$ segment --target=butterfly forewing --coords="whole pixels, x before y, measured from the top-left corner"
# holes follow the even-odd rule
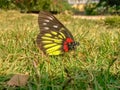
[[[59,29],[61,26],[56,19],[51,13],[47,12],[40,12],[39,15],[38,20],[39,26],[41,31],[49,30],[50,29],[55,30],[59,30]]]
[[[49,31],[54,30],[58,31],[56,32],[60,32],[60,31],[65,34],[67,35],[65,36],[72,38],[73,40],[73,37],[71,33],[61,22],[56,19],[56,17],[54,17],[51,13],[47,12],[43,12],[43,11],[39,13],[38,21],[41,33],[43,31],[44,32],[46,30],[51,30]]]

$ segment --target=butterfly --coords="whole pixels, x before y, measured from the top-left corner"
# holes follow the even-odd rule
[[[78,44],[79,46],[79,42],[75,42],[73,37],[70,31],[54,16],[49,12],[43,11],[42,10],[39,14],[38,19],[39,29],[40,27],[40,32],[37,37],[36,41],[38,46],[44,53],[44,54],[51,55],[59,55],[64,53],[65,52],[69,52],[67,51],[75,49]]]

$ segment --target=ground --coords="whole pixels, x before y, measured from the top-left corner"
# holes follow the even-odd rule
[[[30,90],[78,90],[82,89],[83,90],[120,90],[120,52],[119,48],[120,44],[120,31],[119,27],[106,25],[105,20],[106,16],[99,17],[105,19],[97,19],[92,20],[90,19],[86,19],[87,16],[77,16],[76,15],[74,19],[71,15],[61,15],[63,14],[54,15],[70,30],[74,37],[74,39],[80,43],[76,50],[66,53],[61,56],[47,56],[43,55],[41,51],[38,48],[36,44],[36,38],[39,32],[38,22],[37,21],[38,15],[28,14],[22,14],[17,11],[1,11],[0,14],[0,89],[3,90]],[[18,87],[12,86],[7,85],[7,82],[11,79],[14,74],[25,74],[29,74],[29,79],[26,85]]]

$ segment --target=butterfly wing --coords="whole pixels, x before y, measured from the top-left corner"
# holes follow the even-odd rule
[[[63,52],[63,41],[65,38],[64,34],[58,32],[51,30],[53,31],[45,31],[40,33],[37,38],[37,43],[40,48],[45,54],[52,55],[56,55],[63,54],[64,50]]]
[[[61,32],[65,34],[65,36],[69,37],[73,39],[73,37],[71,33],[61,22],[57,20],[58,19],[51,14],[52,13],[42,11],[39,13],[38,22],[40,29],[40,31],[43,32],[47,30],[55,30],[57,32]]]
[[[37,43],[40,48],[45,54],[52,55],[56,55],[63,54],[64,50],[63,49],[63,44],[66,39],[66,38],[70,37],[69,38],[73,39],[73,37],[69,30],[66,28],[65,27],[65,26],[56,19],[51,13],[47,12],[40,12],[39,14],[38,21],[40,29],[40,33],[37,37]]]

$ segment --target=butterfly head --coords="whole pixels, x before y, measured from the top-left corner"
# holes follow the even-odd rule
[[[70,38],[67,38],[64,42],[63,48],[65,52],[68,52],[70,50],[74,50],[76,47],[77,46],[79,45],[79,42],[76,42]]]
[[[79,45],[79,42],[70,42],[72,43],[68,43],[68,49],[70,50],[74,50],[76,47],[77,46]]]

